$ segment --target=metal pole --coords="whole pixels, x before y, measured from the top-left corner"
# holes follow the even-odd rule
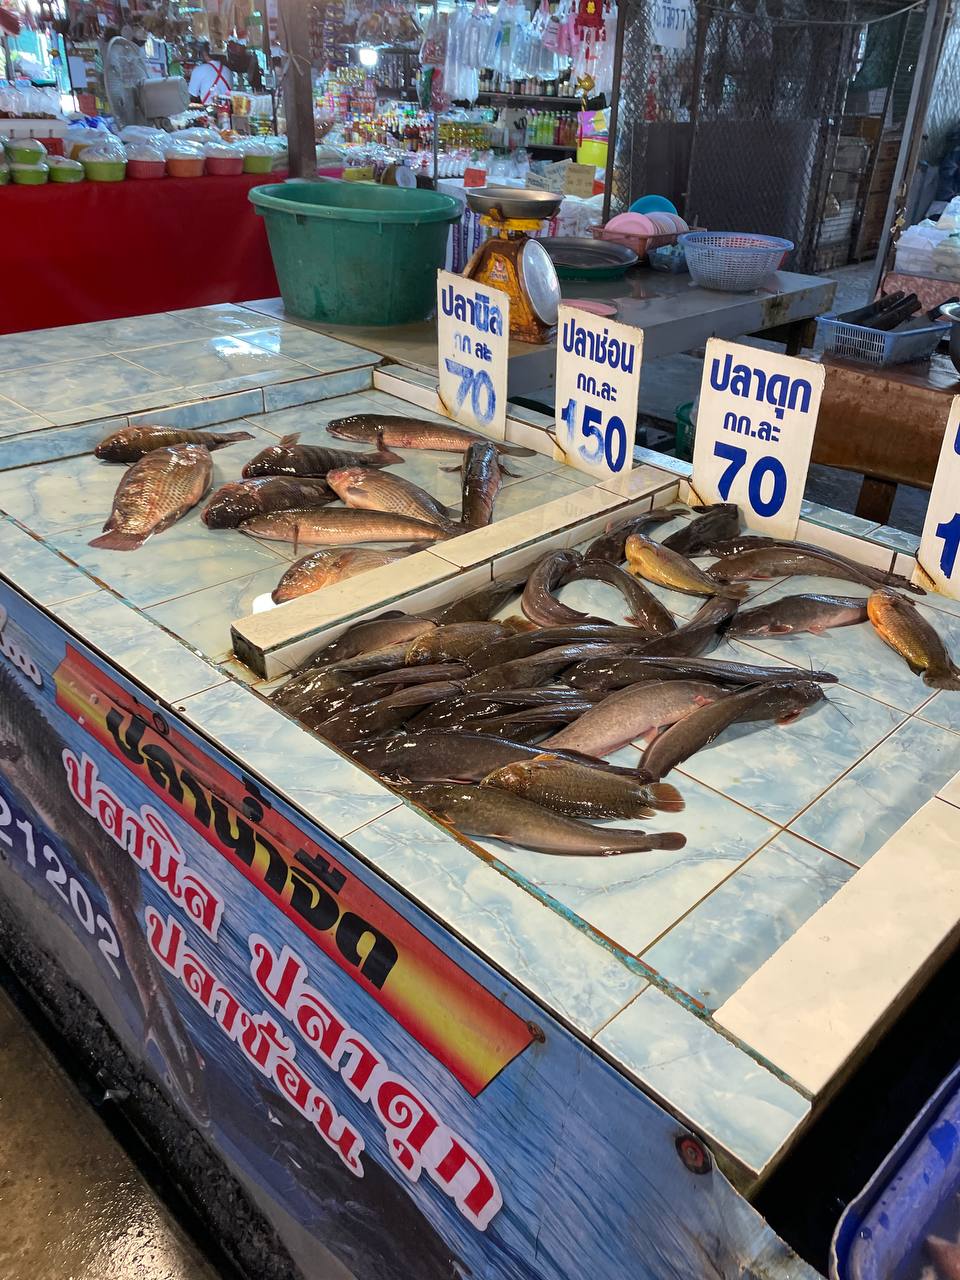
[[[316,149],[313,104],[309,9],[304,0],[279,0],[278,14],[287,61],[283,78],[283,90],[288,141],[290,176],[308,179],[316,177]]]
[[[608,148],[604,184],[604,191],[602,213],[602,221],[604,224],[609,220],[615,155],[617,143],[617,134],[623,50],[629,0],[620,0],[615,38],[615,49],[608,135]],[[632,127],[632,122],[628,122],[628,127]]]
[[[885,218],[885,222],[872,277],[870,297],[876,296],[884,273],[895,226],[902,216],[902,206],[910,180],[915,170],[927,111],[940,55],[944,29],[950,6],[950,0],[928,0],[920,49],[918,55],[918,70],[914,79],[910,100],[904,124],[903,141],[899,152]]]

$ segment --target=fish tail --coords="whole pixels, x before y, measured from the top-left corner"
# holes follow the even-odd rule
[[[730,584],[723,584],[721,589],[716,592],[719,597],[739,600],[743,600],[749,593],[750,587],[749,583],[734,583]]]
[[[207,443],[207,448],[212,451],[222,448],[234,443],[241,441],[254,439],[254,434],[247,431],[238,431],[219,435],[211,436]]]
[[[653,783],[647,787],[647,793],[646,797],[651,805],[655,808],[665,812],[679,812],[685,809],[685,801],[676,787],[667,783]]]
[[[108,530],[89,542],[89,546],[121,551],[131,551],[140,548],[149,536],[148,532],[135,534],[127,533],[117,530]]]
[[[381,439],[378,448],[371,460],[376,459],[376,465],[381,466],[398,465],[404,463],[404,458],[392,450],[383,446]]]
[[[533,457],[537,456],[537,451],[532,449],[513,444],[498,442],[496,446],[499,453],[517,457]]]
[[[686,836],[679,832],[667,832],[656,834],[647,832],[646,849],[678,850],[684,847],[687,841]]]
[[[960,690],[960,668],[951,663],[948,667],[929,669],[923,674],[923,682],[932,688],[952,690]]]

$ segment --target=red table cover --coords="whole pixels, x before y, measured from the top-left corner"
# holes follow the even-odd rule
[[[246,195],[251,187],[280,180],[287,175],[242,175],[234,177],[164,178],[158,180],[0,187],[0,334],[274,296],[279,292],[262,219],[256,215]]]

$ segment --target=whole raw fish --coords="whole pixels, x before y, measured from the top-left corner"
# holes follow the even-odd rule
[[[413,640],[407,651],[406,662],[411,665],[469,658],[476,649],[510,634],[512,629],[499,622],[469,622],[443,625],[432,630]]]
[[[725,632],[728,637],[773,636],[809,632],[820,635],[827,629],[857,624],[867,621],[867,603],[865,598],[806,593],[779,599],[771,603],[740,612],[731,621]]]
[[[323,479],[279,476],[266,476],[243,481],[224,484],[212,494],[202,513],[202,519],[210,528],[235,528],[247,520],[276,511],[326,505],[335,500],[335,495]]]
[[[299,444],[299,433],[292,433],[282,438],[278,444],[269,446],[256,455],[243,467],[242,474],[245,478],[278,475],[325,477],[330,470],[346,467],[381,467],[403,463],[403,458],[389,450],[380,449],[370,453]]]
[[[582,700],[576,703],[552,703],[494,716],[487,715],[462,721],[459,726],[462,731],[475,730],[489,736],[501,736],[513,741],[534,742],[574,720],[593,704],[587,700]]]
[[[670,611],[636,578],[625,572],[617,565],[601,560],[585,560],[564,576],[563,586],[575,581],[590,580],[601,581],[617,589],[623,597],[629,611],[626,615],[626,621],[639,628],[650,637],[666,635],[676,630],[677,625]]]
[[[513,635],[489,645],[471,655],[469,665],[478,673],[491,667],[502,665],[547,649],[576,642],[642,644],[644,638],[638,635],[636,628],[630,625],[616,626],[604,623],[588,623],[536,628]]]
[[[924,683],[933,688],[960,690],[960,670],[952,660],[940,635],[915,606],[890,588],[881,588],[871,594],[867,601],[868,615],[876,631],[883,641],[903,658],[914,673],[922,676]]]
[[[663,540],[663,545],[688,557],[704,554],[707,549],[718,540],[736,535],[739,528],[740,512],[735,503],[719,503],[705,506],[696,506],[691,509],[700,513],[697,519],[688,522],[681,528]]]
[[[731,618],[736,615],[740,600],[717,596],[706,600],[689,621],[672,632],[652,639],[642,650],[644,654],[666,657],[694,657],[708,652],[719,645],[725,634]]]
[[[625,545],[630,534],[639,533],[657,524],[668,522],[674,518],[676,512],[667,508],[662,508],[655,511],[642,514],[623,521],[611,523],[603,535],[590,543],[584,553],[584,560],[601,560],[618,565],[622,564],[626,558]]]
[[[616,689],[647,680],[700,678],[730,685],[751,685],[763,680],[781,681],[794,679],[802,674],[804,679],[825,683],[835,683],[838,677],[826,671],[800,671],[794,667],[769,667],[702,657],[673,657],[642,655],[611,658],[588,658],[566,674],[567,683],[573,687],[593,690]]]
[[[655,849],[680,849],[687,842],[681,833],[651,833],[633,829],[594,827],[560,815],[522,798],[500,790],[460,784],[404,785],[404,794],[465,835],[492,837],[545,853],[563,856],[612,856]]]
[[[629,571],[659,585],[688,594],[707,596],[720,595],[741,599],[747,594],[748,588],[744,586],[729,586],[718,577],[711,577],[686,557],[638,534],[631,534],[626,543],[626,552]]]
[[[630,644],[604,644],[598,641],[580,641],[558,646],[481,671],[466,682],[468,692],[485,692],[502,689],[531,687],[545,682],[567,667],[582,661],[587,657],[619,656],[631,652]],[[631,648],[635,652],[639,645],[635,644]]]
[[[379,450],[385,445],[391,448],[426,449],[449,452],[465,452],[473,442],[486,441],[487,437],[452,424],[399,416],[373,413],[353,415],[331,421],[327,427],[328,433],[338,438],[376,445]],[[495,447],[499,453],[515,456],[537,456],[534,450],[496,440]]]
[[[466,689],[459,694],[428,708],[409,722],[408,729],[417,732],[428,729],[459,729],[469,722],[474,722],[481,718],[506,714],[518,708],[540,707],[565,703],[581,704],[583,700],[583,692],[556,686],[545,688],[496,688],[489,691],[474,692]]]
[[[350,626],[334,640],[312,654],[300,670],[309,670],[335,662],[345,660],[363,653],[411,640],[431,629],[437,624],[432,620],[395,611],[388,611],[374,618],[361,621]]]
[[[822,576],[857,582],[866,586],[894,585],[917,594],[925,594],[922,588],[916,587],[901,576],[872,569],[832,552],[806,544],[783,542],[760,538],[756,543],[731,554],[724,555],[709,567],[708,573],[719,581],[728,582],[787,576]],[[746,539],[738,539],[738,546]]]
[[[679,813],[684,807],[684,801],[675,787],[665,783],[644,783],[638,779],[591,768],[546,752],[532,759],[517,760],[495,770],[482,779],[481,786],[506,790],[566,816],[594,819],[622,819],[651,816],[656,810]]]
[[[394,693],[357,707],[342,709],[315,727],[318,735],[334,743],[347,742],[380,735],[401,725],[414,714],[418,707],[435,702],[459,691],[460,683],[451,681],[438,681],[403,688]]]
[[[155,449],[187,443],[206,446],[211,451],[225,447],[236,442],[256,438],[250,431],[238,431],[219,434],[211,432],[154,425],[142,425],[124,428],[108,436],[98,444],[94,451],[96,458],[115,463],[133,463]]]
[[[327,472],[326,481],[349,508],[387,512],[439,526],[446,530],[450,529],[450,514],[447,508],[422,488],[394,474],[365,467],[348,466]]]
[[[490,585],[430,612],[430,616],[439,624],[458,622],[486,620],[522,588],[526,581],[527,573],[520,574],[496,581]]]
[[[563,604],[552,593],[560,585],[566,574],[580,565],[581,557],[576,551],[557,550],[545,553],[532,567],[521,598],[521,608],[525,616],[539,626],[543,627],[586,622],[588,615]]]
[[[495,503],[500,490],[505,469],[501,465],[496,444],[489,440],[475,440],[467,449],[464,457],[462,487],[462,521],[470,529],[484,527],[492,523]]]
[[[547,752],[554,747],[567,748],[591,755],[602,756],[640,738],[654,735],[697,709],[724,697],[725,688],[711,681],[691,679],[687,680],[647,681],[612,693],[566,728],[546,740],[542,745]]]
[[[333,546],[320,549],[300,558],[285,571],[271,597],[275,604],[282,603],[404,558],[407,552],[378,550],[362,547]]]
[[[92,540],[89,545],[128,552],[139,547],[152,535],[161,532],[181,518],[203,498],[211,483],[213,465],[210,453],[204,445],[184,444],[150,450],[125,473],[116,491],[111,513],[100,536]]]
[[[369,542],[432,542],[447,536],[437,525],[387,512],[330,507],[276,512],[244,522],[240,527],[241,532],[254,537],[292,542],[296,544],[327,546]]]

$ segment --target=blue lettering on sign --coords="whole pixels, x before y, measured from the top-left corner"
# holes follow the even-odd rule
[[[810,382],[801,378],[791,378],[782,372],[768,375],[764,370],[744,364],[733,365],[732,353],[726,352],[722,366],[718,359],[713,359],[710,374],[710,385],[717,391],[728,391],[734,396],[752,399],[772,405],[777,418],[782,419],[786,408],[804,413],[809,411],[812,389]]]
[[[630,374],[634,367],[636,348],[634,342],[622,341],[609,335],[609,330],[605,327],[601,333],[585,327],[569,317],[564,323],[561,336],[563,350],[614,370],[618,369]]]
[[[579,427],[579,440],[577,428],[578,408],[577,401],[571,398],[559,416],[566,425],[571,442],[585,461],[596,464],[603,460],[611,472],[618,473],[623,469],[628,453],[628,441],[626,427],[622,419],[615,415],[611,415],[604,426],[602,412],[594,405],[585,405]]]
[[[495,336],[502,336],[504,331],[502,310],[499,305],[492,303],[488,294],[478,292],[475,298],[463,294],[452,284],[447,284],[441,288],[441,308],[444,314],[462,322],[467,322],[481,332],[488,332]]]
[[[783,506],[787,492],[787,478],[785,469],[778,458],[764,454],[753,463],[748,478],[747,497],[752,508],[758,515],[768,518],[777,514]],[[727,501],[735,478],[747,462],[747,452],[744,448],[717,441],[714,445],[714,456],[728,462],[717,483],[721,501]],[[763,482],[769,476],[771,481],[769,497],[764,497],[762,490]]]
[[[461,380],[456,391],[455,408],[460,410],[469,395],[474,418],[485,425],[493,421],[496,409],[496,392],[490,375],[483,369],[475,370],[454,360],[450,357],[445,357],[445,366],[448,372]]]
[[[947,579],[952,578],[956,565],[958,553],[960,549],[960,513],[956,513],[948,520],[937,525],[935,534],[944,544],[939,563],[941,571]]]

